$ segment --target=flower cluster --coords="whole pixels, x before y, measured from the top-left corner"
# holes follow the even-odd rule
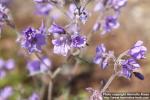
[[[113,59],[114,63],[118,65],[117,66],[121,66],[121,68],[119,76],[122,76],[129,79],[130,77],[131,79],[132,73],[137,77],[142,80],[144,79],[144,76],[139,72],[140,66],[137,61],[138,60],[145,58],[145,54],[147,50],[148,49],[144,46],[143,45],[143,41],[137,41],[135,45],[130,49],[129,49],[127,53],[125,51],[125,54],[121,58],[117,59],[114,55],[112,51],[109,51],[107,54],[104,44],[102,44],[98,46],[97,45],[96,52],[96,56],[94,58],[94,62],[95,64],[99,64],[103,70],[104,69],[108,66],[108,61],[111,59]],[[122,58],[126,55],[127,59]],[[114,66],[116,67],[116,65]]]
[[[42,61],[37,60],[33,60],[28,62],[27,64],[27,68],[31,76],[41,73],[44,73],[51,69],[51,64],[52,64],[50,60],[46,57],[44,57],[40,60]]]
[[[36,13],[40,15],[46,15],[44,16],[48,15],[53,7],[49,2],[48,4],[48,0],[34,0],[34,1],[36,5],[35,4],[36,9]]]
[[[121,62],[122,68],[121,75],[127,78],[131,78],[132,74],[132,73],[137,77],[142,80],[144,79],[144,76],[137,70],[141,67],[140,66],[137,62],[137,60],[139,60],[145,58],[145,53],[147,52],[147,48],[144,46],[143,45],[143,41],[137,41],[133,47],[128,51],[128,55],[131,56],[126,60],[122,60]]]
[[[145,58],[145,53],[147,50],[148,49],[144,46],[143,45],[143,41],[137,41],[135,45],[129,50],[128,54],[132,56],[133,58],[138,60],[141,59]]]
[[[120,25],[118,21],[116,20],[119,19],[115,16],[107,16],[106,19],[105,18],[103,25],[102,23],[103,30],[102,34],[101,32],[102,35],[108,32],[111,32],[113,28],[114,29],[115,29],[119,27]]]
[[[96,50],[96,54],[94,58],[94,62],[95,64],[99,64],[100,65],[102,69],[105,69],[108,65],[108,60],[109,62],[110,58],[114,58],[112,57],[114,56],[112,51],[107,52],[106,49],[105,45],[103,44],[101,44],[97,46]]]
[[[118,21],[118,19],[120,12],[121,8],[127,3],[127,0],[100,0],[102,1],[97,1],[95,7],[94,6],[94,11],[102,12],[102,16],[104,12],[105,10],[105,12],[113,9],[114,13],[110,15],[106,16],[108,15],[104,15],[103,19],[99,21],[99,20],[96,21],[95,26],[92,28],[96,31],[99,31],[100,29],[102,30],[101,34],[103,35],[107,33],[112,31],[113,29],[117,29],[120,25]],[[97,25],[101,25],[101,29],[100,27],[95,27],[96,25],[99,26]]]
[[[132,71],[137,70],[139,67],[140,69],[140,66],[136,61],[135,59],[131,58],[128,59],[121,62],[122,68],[121,74],[125,77],[127,78],[131,78],[132,74]]]
[[[5,61],[2,59],[0,59],[0,79],[2,79],[6,76],[6,72],[11,70],[14,69],[15,65],[15,61],[13,59],[9,59]]]
[[[21,45],[22,47],[27,49],[30,53],[34,52],[38,51],[36,52],[41,52],[42,46],[44,46],[46,43],[45,37],[46,33],[43,23],[39,29],[32,28],[34,27],[29,27],[25,29],[22,33],[23,33],[23,35],[21,39]]]
[[[55,39],[52,40],[52,44],[54,45],[54,49],[53,50],[55,54],[59,54],[65,56],[67,56],[68,53],[71,48],[81,48],[86,46],[86,37],[81,35],[78,33],[74,33],[71,35],[66,32],[61,26],[54,24],[49,28],[49,32],[53,35]],[[57,33],[57,37],[56,35]]]
[[[74,51],[80,51],[83,47],[87,46],[87,42],[92,32],[100,31],[102,35],[110,32],[115,29],[116,29],[121,25],[118,21],[121,10],[126,4],[128,0],[93,0],[95,4],[93,10],[99,14],[96,19],[96,21],[93,27],[92,31],[89,32],[88,37],[81,34],[82,33],[81,26],[87,22],[91,14],[88,10],[87,6],[92,0],[75,0],[67,2],[69,5],[66,4],[68,10],[66,12],[65,9],[67,8],[60,5],[65,4],[65,0],[33,0],[35,4],[36,8],[36,13],[40,15],[44,15],[44,21],[47,24],[42,23],[41,27],[37,29],[33,27],[28,27],[23,31],[21,35],[20,42],[22,47],[28,50],[29,53],[35,53],[39,60],[29,60],[27,64],[27,68],[29,72],[30,76],[31,76],[43,73],[49,73],[50,77],[51,72],[52,62],[46,57],[40,58],[37,53],[42,53],[42,47],[46,45],[46,39],[52,36],[51,41],[53,46],[53,53],[65,56],[75,54]],[[110,78],[112,82],[113,77],[118,76],[122,76],[128,79],[130,79],[133,73],[137,78],[144,80],[144,76],[140,73],[139,69],[141,68],[140,63],[139,65],[138,60],[145,58],[145,54],[147,50],[142,41],[137,41],[137,43],[131,48],[117,57],[115,56],[113,51],[108,51],[103,43],[96,47],[96,54],[93,60],[94,63],[99,65],[102,69],[106,69],[112,61],[114,65],[114,74]],[[54,8],[61,11],[67,17],[65,22],[69,22],[64,27],[59,25],[55,23],[56,18],[50,14],[53,9]],[[109,80],[101,91],[95,90],[91,88],[86,89],[91,93],[90,100],[102,100],[102,96],[101,92],[104,92],[110,84]],[[0,7],[0,30],[7,18],[8,17],[4,8],[1,4]],[[5,72],[3,72],[1,65],[6,67],[4,68],[9,70],[13,68],[13,63],[10,61],[3,65],[3,61],[0,59],[0,77],[5,75]],[[34,93],[27,99],[32,100],[40,100],[38,93]],[[57,69],[56,72],[52,73],[52,76],[57,74]],[[50,22],[53,25],[48,26]],[[55,15],[57,16],[57,12]]]
[[[0,100],[8,100],[9,97],[12,96],[13,92],[13,88],[11,86],[8,86],[4,87],[4,88],[0,90]]]

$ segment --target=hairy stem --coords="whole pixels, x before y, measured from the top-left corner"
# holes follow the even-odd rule
[[[52,79],[54,79],[60,72],[62,68],[63,67],[58,67],[53,73],[52,75]]]
[[[52,96],[53,82],[52,81],[53,77],[57,76],[52,74],[54,73],[52,73],[49,69],[48,74],[50,78],[49,84],[48,87],[48,100],[52,100]],[[41,61],[41,64],[42,62],[45,66],[50,67],[46,65],[48,64],[44,64],[46,63],[42,61],[42,59],[38,53],[35,53],[36,57]],[[46,96],[44,94],[41,96]],[[54,74],[56,74],[55,71]],[[45,97],[40,97],[43,98]],[[43,89],[43,91],[44,91],[44,90]]]
[[[71,74],[73,77],[78,69],[80,61],[78,60],[77,60],[74,66],[74,67],[71,72]]]
[[[114,71],[117,72],[117,68],[118,70],[117,66],[118,67],[117,65],[119,64],[119,60],[125,56],[125,54],[126,56],[129,50],[127,50],[125,51],[119,55],[119,56],[115,61],[114,67]]]
[[[105,92],[106,90],[112,82],[114,79],[119,73],[120,72],[117,72],[111,75],[111,76],[103,88],[102,87],[101,93]]]

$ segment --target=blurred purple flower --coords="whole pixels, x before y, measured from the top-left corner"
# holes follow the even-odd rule
[[[15,65],[15,61],[12,59],[8,59],[5,63],[5,68],[9,70],[10,70],[14,69]]]
[[[32,93],[32,94],[29,98],[28,100],[40,100],[40,98],[38,94],[36,93]]]
[[[27,68],[31,76],[36,74],[40,73],[40,61],[38,60],[33,60],[35,61],[31,61],[27,63]]]
[[[110,1],[110,5],[112,5],[112,7],[116,10],[120,10],[120,8],[126,5],[127,1],[128,0],[108,0]]]
[[[38,60],[33,60],[28,62],[27,64],[27,68],[29,72],[30,75],[32,76],[40,73],[44,73],[49,70],[50,70],[52,64],[50,60],[46,57],[43,57],[42,60],[42,62]]]
[[[0,79],[4,79],[4,78],[6,75],[6,71],[5,70],[1,70],[0,68]]]
[[[40,64],[40,66],[41,72],[45,72],[51,69],[52,65],[52,64],[51,60],[47,57],[43,57],[42,59],[43,63]]]
[[[46,43],[45,39],[45,35],[43,33],[39,33],[39,30],[37,30],[31,27],[28,27],[24,32],[23,30],[23,34],[24,36],[22,41],[21,39],[21,46],[24,48],[29,49],[27,50],[31,53],[36,51],[41,52],[41,47],[45,45]]]
[[[0,21],[5,21],[6,20],[8,16],[7,17],[8,9],[6,7],[1,4],[0,5]]]
[[[3,5],[0,3],[0,31],[2,29],[4,24],[7,19],[8,21],[8,16],[7,12],[8,14],[8,9]]]
[[[101,2],[103,1],[98,1],[100,2],[96,2],[96,4],[94,8],[95,13],[97,11],[101,11],[104,7],[103,3]]]
[[[0,0],[0,4],[7,6],[11,3],[12,0]]]
[[[147,48],[144,46],[143,45],[143,41],[137,41],[134,46],[130,49],[128,53],[130,54],[128,55],[130,55],[134,58],[139,60],[140,59],[146,58],[145,57],[145,53],[147,52]]]
[[[108,59],[106,55],[107,54],[106,49],[104,45],[105,44],[100,44],[102,45],[98,45],[96,49],[96,55],[94,59],[94,63],[97,64],[99,64],[103,70],[104,69],[108,66]]]
[[[59,55],[67,56],[68,53],[71,48],[70,45],[71,41],[69,37],[61,37],[57,39],[53,39],[52,42],[52,43],[54,46],[53,52],[56,54],[61,54]]]
[[[90,100],[103,100],[102,95],[98,90],[94,90],[93,88],[86,88],[86,89],[90,94],[91,92]]]
[[[73,19],[74,17],[74,12],[76,8],[76,5],[73,3],[72,2],[69,6],[68,12],[67,13],[70,17],[71,18]]]
[[[39,3],[37,3],[36,6],[36,13],[40,15],[45,15],[45,16],[49,14],[52,8],[53,8],[51,4]]]
[[[63,27],[60,26],[56,24],[52,24],[50,28],[47,30],[54,35],[58,35],[65,34],[66,33]]]
[[[75,48],[79,48],[87,46],[86,45],[86,37],[85,36],[81,36],[81,35],[77,33],[71,36],[71,38],[72,42],[71,40],[71,46]]]
[[[0,100],[8,100],[9,97],[12,96],[13,92],[13,88],[11,86],[7,86],[5,87],[1,90],[0,91]]]
[[[102,34],[101,32],[102,35],[108,32],[111,32],[113,28],[114,29],[117,29],[120,25],[118,21],[117,22],[117,17],[115,16],[110,16],[106,17],[106,18],[102,26],[103,30]]]
[[[5,61],[4,60],[0,58],[0,79],[3,79],[6,75],[6,73],[7,75],[6,70],[11,70],[15,68],[15,61],[13,59],[9,59]]]
[[[49,1],[47,0],[33,0],[34,2],[39,3],[44,3]]]

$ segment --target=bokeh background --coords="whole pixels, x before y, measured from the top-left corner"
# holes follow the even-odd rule
[[[87,100],[90,94],[84,88],[91,87],[97,89],[101,89],[101,81],[104,80],[106,81],[110,76],[112,72],[111,64],[107,70],[101,70],[99,66],[91,63],[92,59],[95,54],[95,46],[103,42],[109,50],[114,50],[116,56],[129,48],[138,40],[144,41],[144,45],[148,48],[147,58],[139,62],[142,68],[141,70],[145,77],[146,78],[142,81],[134,77],[129,80],[124,78],[116,78],[109,87],[109,91],[116,92],[150,92],[150,51],[149,53],[150,47],[150,5],[150,0],[128,0],[128,4],[123,8],[119,19],[121,24],[120,28],[113,31],[107,35],[101,37],[99,33],[93,34],[89,45],[88,50],[84,52],[83,57],[88,62],[82,62],[78,65],[79,67],[74,77],[70,80],[67,74],[74,66],[71,64],[66,67],[61,74],[58,75],[54,82],[53,95],[58,100]],[[34,55],[30,55],[26,53],[24,49],[21,49],[19,44],[16,41],[17,36],[15,31],[11,28],[6,25],[2,31],[0,42],[0,58],[6,59],[13,58],[16,63],[16,67],[13,71],[9,72],[5,78],[0,80],[0,89],[7,85],[13,86],[15,90],[14,94],[10,100],[16,100],[20,93],[23,98],[27,98],[33,91],[40,93],[43,88],[42,83],[47,83],[47,76],[41,77],[43,76],[30,77],[26,68],[26,63],[29,57],[31,59],[36,57]],[[35,9],[32,0],[13,0],[9,6],[13,18],[17,28],[17,31],[21,32],[25,28],[30,25],[35,27],[39,27],[41,23],[43,17],[39,16],[34,13]],[[65,61],[63,57],[56,55],[52,53],[52,46],[49,42],[48,47],[45,51],[47,53],[53,64],[53,70],[62,65]],[[84,34],[88,33],[91,29],[94,22],[94,18],[96,15],[95,13],[89,20],[82,28]],[[64,25],[67,21],[63,17],[55,22],[59,22],[60,25]],[[66,60],[70,63],[73,63],[74,61]],[[54,15],[59,13],[53,12]],[[42,81],[39,79],[42,78]]]

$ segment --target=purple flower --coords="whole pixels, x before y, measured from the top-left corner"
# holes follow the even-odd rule
[[[31,61],[27,63],[27,68],[31,76],[36,74],[40,72],[40,61],[38,60],[33,60],[35,61]]]
[[[40,98],[38,94],[36,93],[32,93],[32,94],[29,98],[28,100],[40,100]]]
[[[48,0],[32,0],[37,3],[41,3],[48,2]]]
[[[132,75],[132,71],[131,71],[126,68],[122,68],[122,69],[119,76],[122,76],[128,79],[130,79]]]
[[[7,6],[11,3],[12,0],[0,0],[0,4]]]
[[[46,36],[42,33],[39,33],[39,30],[37,30],[31,27],[29,27],[24,31],[23,32],[23,36],[24,34],[23,40],[21,42],[22,47],[28,49],[29,52],[31,53],[36,51],[41,52],[41,49],[43,48],[40,48],[46,44],[45,37]]]
[[[90,94],[91,92],[90,100],[103,100],[102,95],[98,90],[94,90],[93,88],[86,88],[86,89]]]
[[[40,15],[48,15],[53,7],[52,6],[51,4],[39,3],[37,3],[36,6],[36,13]]]
[[[103,70],[104,69],[108,66],[108,60],[109,60],[106,54],[107,54],[106,49],[104,45],[105,44],[100,44],[102,45],[98,45],[96,49],[96,55],[94,59],[94,63],[97,64],[99,64]]]
[[[0,33],[2,29],[6,20],[8,20],[8,16],[7,12],[8,14],[8,9],[0,3]]]
[[[40,60],[33,60],[28,62],[27,64],[27,68],[29,72],[30,75],[32,76],[40,73],[44,73],[49,70],[50,70],[52,64],[50,60],[46,57],[43,57],[42,60],[42,62],[38,61]]]
[[[122,68],[120,75],[121,76],[123,76],[128,79],[131,78],[133,72],[137,78],[139,75],[139,79],[144,79],[142,78],[141,78],[142,74],[135,74],[138,73],[137,70],[138,68],[139,70],[140,66],[136,61],[136,60],[132,58],[128,58],[130,59],[124,60],[121,62]],[[141,75],[141,76],[140,76],[140,75]]]
[[[119,10],[121,7],[125,6],[125,5],[127,2],[127,0],[110,0],[110,5],[112,5],[112,6],[115,10]]]
[[[14,69],[15,65],[15,61],[13,59],[9,59],[6,61],[4,61],[4,60],[0,58],[0,79],[3,79],[6,75],[6,73],[7,75],[6,70],[10,70]]]
[[[51,59],[50,61],[48,57],[43,57],[42,59],[43,63],[40,64],[40,68],[41,72],[45,72],[51,69],[52,65]]]
[[[56,24],[52,24],[50,28],[47,30],[54,35],[58,35],[65,34],[66,33],[64,29],[65,28],[63,28],[60,26]]]
[[[94,10],[95,12],[100,11],[104,8],[104,6],[102,2],[100,1],[98,2],[97,2],[94,8]]]
[[[66,33],[64,29],[61,27],[57,25],[53,24],[49,29],[49,32],[53,33],[53,34],[55,38],[55,39],[52,40],[52,43],[54,46],[53,52],[56,54],[61,54],[59,55],[67,56],[68,53],[71,48],[80,48],[85,46],[86,44],[86,37],[81,35],[77,33],[72,34],[74,35],[66,34],[64,33]]]
[[[73,3],[72,2],[69,6],[68,13],[67,11],[68,17],[69,15],[71,19],[72,18],[73,20],[74,16],[74,12],[76,8],[76,5]]]
[[[6,75],[6,71],[4,70],[0,70],[0,79],[3,79]]]
[[[5,68],[9,70],[10,70],[14,69],[15,65],[15,61],[12,59],[10,59],[6,61],[5,64]]]
[[[114,29],[117,29],[120,25],[118,21],[117,22],[117,17],[115,16],[110,16],[106,17],[106,18],[102,26],[103,30],[102,34],[101,32],[102,35],[108,32],[110,32]]]
[[[85,7],[80,6],[82,7],[76,7],[76,5],[74,4],[70,4],[68,14],[72,19],[76,18],[74,19],[79,20],[84,24],[85,24],[87,20],[89,15],[88,12],[85,8]]]
[[[74,15],[78,20],[78,17],[80,21],[84,24],[85,24],[87,20],[89,15],[87,11],[84,7],[79,7],[81,8],[76,8],[76,10],[74,11]]]
[[[1,90],[0,91],[0,100],[8,100],[8,99],[11,95],[12,97],[13,91],[12,87],[8,86],[7,86]]]
[[[75,48],[79,48],[87,46],[86,45],[86,37],[84,36],[79,35],[81,34],[75,34],[71,36],[72,41],[71,42],[71,46]]]
[[[70,45],[71,41],[70,38],[66,37],[61,37],[57,39],[53,39],[52,42],[52,43],[54,46],[53,52],[56,54],[61,54],[59,55],[67,56],[68,53],[71,48]]]
[[[144,46],[143,45],[143,41],[137,41],[134,46],[130,49],[128,53],[130,54],[128,55],[130,55],[134,58],[139,60],[140,59],[146,58],[145,57],[145,53],[147,52],[147,48]]]
[[[8,9],[0,3],[0,21],[5,21],[8,16],[7,17]]]
[[[127,69],[132,71],[133,70],[140,68],[140,66],[136,61],[135,59],[131,58],[130,58],[126,60],[121,62],[121,64],[123,68],[127,68]]]

